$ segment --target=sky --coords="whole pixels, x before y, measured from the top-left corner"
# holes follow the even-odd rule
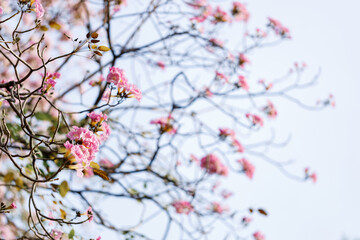
[[[311,99],[326,97],[328,93],[334,93],[337,107],[318,112],[307,111],[289,103],[279,102],[279,117],[274,127],[282,134],[290,133],[292,137],[289,145],[281,151],[281,156],[294,158],[298,167],[304,165],[309,166],[319,174],[317,184],[294,182],[284,176],[274,167],[264,164],[258,166],[256,178],[245,187],[250,191],[236,200],[264,206],[270,214],[268,218],[256,218],[253,228],[261,229],[269,240],[321,240],[360,239],[360,189],[357,185],[360,181],[359,125],[360,115],[360,87],[358,66],[360,34],[358,26],[360,19],[358,12],[360,2],[351,0],[340,1],[310,0],[253,0],[247,2],[248,9],[253,13],[250,24],[262,24],[266,17],[274,17],[290,28],[293,39],[276,47],[266,49],[252,58],[253,64],[262,67],[264,75],[270,75],[281,66],[286,66],[296,61],[305,61],[309,66],[308,70],[315,74],[320,67],[321,73],[318,85],[299,96]]]

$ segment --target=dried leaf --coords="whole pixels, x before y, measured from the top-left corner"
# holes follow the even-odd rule
[[[91,37],[96,39],[98,37],[98,33],[94,32],[91,34]]]
[[[263,215],[267,216],[268,215],[266,211],[263,209],[258,209],[258,212]]]
[[[95,54],[99,56],[103,56],[102,53],[101,53],[98,51],[94,51]]]
[[[90,167],[96,169],[100,169],[100,166],[95,162],[90,162]]]
[[[111,49],[105,46],[100,46],[99,45],[98,50],[105,52],[109,51]]]
[[[50,27],[54,29],[59,30],[61,29],[61,25],[56,22],[52,20],[49,22]]]
[[[63,181],[60,185],[59,188],[59,192],[62,197],[65,197],[68,192],[70,189],[68,185],[67,181]]]
[[[110,180],[106,172],[102,170],[98,169],[93,169],[94,174],[97,175],[103,179],[108,181]]]
[[[14,178],[14,173],[12,172],[8,172],[4,177],[4,182],[6,183],[10,183]]]
[[[61,216],[62,219],[66,219],[67,214],[64,210],[60,208]]]

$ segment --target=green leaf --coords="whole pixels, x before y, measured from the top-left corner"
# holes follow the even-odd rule
[[[48,113],[42,112],[36,112],[34,115],[36,119],[41,120],[49,121],[53,121],[53,117]]]
[[[63,181],[60,185],[59,188],[59,192],[62,197],[65,197],[68,192],[70,189],[68,185],[67,181]]]
[[[73,238],[75,234],[75,232],[73,228],[69,233],[68,235],[69,239],[73,239]]]

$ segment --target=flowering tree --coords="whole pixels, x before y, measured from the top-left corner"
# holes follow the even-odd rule
[[[277,144],[273,135],[265,139],[264,134],[277,116],[274,100],[284,99],[303,107],[317,110],[335,104],[332,95],[310,107],[290,94],[296,91],[301,91],[313,85],[319,76],[304,80],[301,75],[306,69],[306,64],[297,64],[282,78],[275,81],[253,79],[251,61],[252,52],[291,38],[289,29],[276,19],[269,18],[262,28],[246,30],[250,15],[244,3],[226,1],[222,5],[208,0],[143,0],[127,2],[123,0],[2,0],[0,4],[0,99],[1,106],[0,129],[1,168],[0,173],[0,236],[7,239],[99,239],[102,231],[114,232],[121,239],[206,239],[221,222],[220,235],[227,239],[266,239],[260,231],[247,236],[241,233],[251,222],[251,215],[257,213],[267,215],[267,211],[246,206],[227,206],[226,201],[233,194],[231,190],[220,186],[222,180],[232,176],[243,182],[256,177],[256,165],[267,160],[289,177],[300,181],[311,180],[316,183],[316,174],[307,168],[296,175],[287,172],[283,162],[273,159],[265,150]],[[121,206],[131,206],[127,212],[117,210]],[[136,221],[130,220],[136,211]],[[86,232],[90,224],[94,230]]]

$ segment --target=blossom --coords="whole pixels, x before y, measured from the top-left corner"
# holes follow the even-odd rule
[[[42,89],[42,92],[46,93],[47,92],[52,88],[54,88],[56,84],[56,79],[59,79],[61,76],[61,74],[57,72],[53,72],[55,73],[47,73],[45,78],[44,85]],[[43,74],[42,75],[43,77]]]
[[[241,75],[237,78],[239,79],[238,84],[238,86],[242,88],[246,91],[249,91],[249,86],[247,82],[247,79],[243,76]]]
[[[259,231],[258,231],[254,233],[253,236],[255,240],[265,240],[265,236]]]
[[[289,33],[289,29],[281,24],[278,20],[268,17],[269,22],[269,26],[274,30],[276,34],[281,36],[285,38],[291,38],[291,37]]]
[[[244,148],[242,144],[236,139],[234,137],[232,144],[235,148],[236,148],[237,152],[243,153],[244,152]]]
[[[159,61],[156,63],[158,67],[159,67],[163,70],[165,70],[165,63],[163,61]]]
[[[213,14],[212,13],[213,18],[212,23],[215,24],[223,22],[230,22],[231,20],[227,13],[224,11],[218,6],[217,7]]]
[[[255,169],[254,165],[250,163],[247,159],[243,158],[237,161],[237,162],[241,164],[243,169],[243,170],[248,178],[252,179],[253,177],[253,176]]]
[[[15,202],[11,203],[10,208],[11,209],[16,209],[17,207],[15,203],[13,203]]]
[[[205,88],[205,96],[210,98],[211,96],[212,98],[213,94],[209,88],[207,88],[209,87]]]
[[[264,122],[263,124],[263,119],[259,116],[255,114],[252,114],[248,113],[247,112],[246,117],[252,121],[253,125],[258,125],[263,126]]]
[[[88,218],[88,220],[90,223],[93,219],[93,212],[91,207],[89,206],[87,210],[86,209],[86,214]]]
[[[231,12],[234,17],[236,21],[242,21],[247,22],[249,18],[250,15],[244,4],[243,4],[239,2],[233,2],[233,7]]]
[[[31,5],[34,4],[34,8],[35,6],[34,11],[36,12],[36,16],[38,20],[39,19],[43,17],[45,12],[45,11],[41,3],[41,0],[31,0]]]
[[[226,190],[224,190],[221,192],[221,196],[225,199],[226,199],[232,196],[233,194],[233,193]]]
[[[110,168],[114,167],[114,165],[110,160],[106,159],[101,159],[99,163],[100,165],[101,166],[106,168]]]
[[[252,220],[252,218],[247,217],[243,217],[242,222],[242,223],[246,225],[249,224]]]
[[[211,174],[216,174],[226,176],[228,175],[228,171],[227,167],[223,164],[217,156],[213,154],[209,154],[209,155],[204,156],[201,160],[200,164],[201,168],[206,169],[207,172]]]
[[[52,229],[50,233],[51,237],[52,237],[56,240],[60,240],[63,234],[64,233],[60,230],[54,229]]]
[[[210,40],[209,38],[209,42],[215,47],[218,47],[223,48],[224,43],[222,43],[224,42],[220,40],[215,38],[211,38]]]
[[[227,128],[219,128],[219,135],[221,138],[225,138],[229,136],[232,138],[236,137],[235,136],[235,134],[234,130]]]
[[[184,214],[188,215],[194,210],[193,207],[190,202],[186,201],[176,201],[171,204],[176,210],[176,213],[181,214],[185,213]]]
[[[167,117],[163,117],[156,119],[150,121],[150,124],[155,124],[160,126],[160,132],[162,133],[166,132],[170,134],[175,134],[177,130],[174,127],[172,123],[173,118],[171,114],[170,113]]]
[[[207,4],[207,0],[194,0],[193,3],[188,3],[189,5],[196,9],[198,9],[202,7],[205,7]]]
[[[229,81],[228,77],[224,74],[217,71],[216,71],[215,75],[216,73],[216,78],[219,79],[224,80],[224,82],[228,83]]]
[[[275,119],[277,115],[277,111],[273,103],[269,100],[268,99],[267,106],[263,107],[263,110],[269,117],[274,119],[274,117]]]
[[[317,181],[317,174],[316,173],[312,173],[309,177],[313,182],[314,183],[318,182]]]
[[[107,140],[111,132],[111,130],[109,126],[106,122],[104,122],[101,124],[101,128],[100,126],[99,131],[102,131],[102,134],[100,135],[100,139],[102,142]]]
[[[1,6],[0,9],[0,14],[3,14],[3,10]]]
[[[221,214],[225,211],[229,210],[227,208],[222,206],[220,203],[216,202],[212,202],[211,210],[216,213]]]
[[[126,92],[126,97],[129,98],[135,98],[140,102],[141,98],[142,100],[142,95],[141,91],[136,85],[132,84],[129,84],[124,88],[127,93]]]
[[[104,92],[101,98],[101,100],[107,102],[109,99],[111,95],[111,91],[108,87]]]
[[[100,236],[95,240],[101,240],[101,236]]]
[[[246,65],[244,64],[250,63],[250,61],[242,52],[241,54],[240,52],[239,57],[238,63],[241,68],[242,68]]]
[[[128,80],[126,78],[123,70],[119,68],[115,67],[111,67],[106,79],[107,79],[107,82],[112,83],[115,85],[119,85],[119,84],[123,85],[127,85]]]
[[[91,125],[100,123],[101,124],[102,122],[107,120],[107,115],[102,113],[91,112],[86,115],[91,119]]]

